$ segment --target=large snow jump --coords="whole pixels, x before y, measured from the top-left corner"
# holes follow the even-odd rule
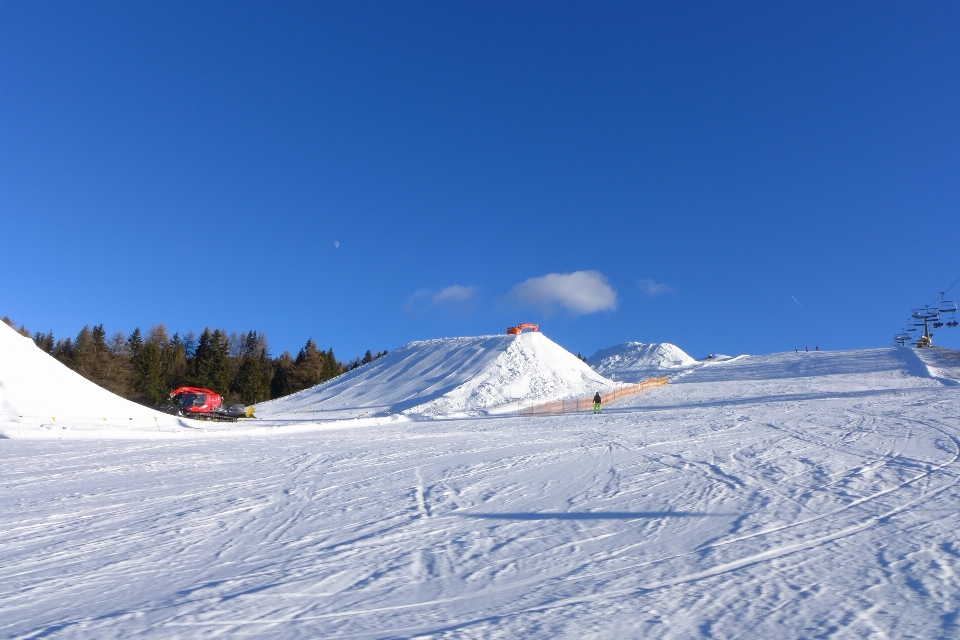
[[[117,396],[78,374],[35,346],[32,340],[19,334],[5,323],[0,322],[0,423],[15,424],[43,424],[52,429],[60,429],[67,425],[86,425],[100,429],[113,427],[155,429],[160,427],[185,424],[183,421]]]
[[[310,389],[257,406],[257,416],[268,419],[337,419],[368,415],[404,414],[425,416],[515,410],[517,402],[539,402],[603,392],[614,387],[614,383],[593,370],[579,359],[540,333],[437,339],[410,343],[370,363]]]

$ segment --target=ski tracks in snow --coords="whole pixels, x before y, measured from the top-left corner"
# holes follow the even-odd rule
[[[5,442],[2,506],[6,533],[0,541],[0,634],[7,637],[153,636],[494,637],[622,636],[671,637],[956,636],[960,594],[957,499],[960,476],[960,409],[955,388],[905,386],[908,392],[862,395],[863,387],[893,385],[896,373],[879,372],[874,379],[842,378],[826,395],[823,377],[697,382],[693,371],[684,382],[594,415],[425,422],[274,438],[195,442]],[[745,359],[744,376],[759,376],[757,362]],[[740,371],[731,361],[710,371]]]

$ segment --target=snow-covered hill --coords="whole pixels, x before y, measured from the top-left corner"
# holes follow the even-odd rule
[[[679,369],[694,366],[698,363],[678,347],[669,343],[655,343],[627,342],[598,351],[586,361],[596,371],[606,377],[614,376],[617,381],[637,382],[643,379],[674,372]]]
[[[403,413],[430,416],[491,410],[519,401],[544,401],[590,394],[612,388],[614,383],[600,375],[540,332],[524,334],[438,339],[410,343],[366,365],[313,388],[257,406],[257,416],[263,418],[304,419],[315,418],[326,419]]]

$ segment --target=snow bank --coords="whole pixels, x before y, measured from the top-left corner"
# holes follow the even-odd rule
[[[588,361],[589,366],[604,376],[614,376],[621,381],[637,381],[662,374],[666,371],[670,371],[695,366],[697,362],[677,346],[669,343],[655,343],[628,342],[597,351]]]
[[[911,350],[917,359],[923,362],[930,376],[949,386],[957,386],[960,382],[960,351],[937,347],[926,349],[917,349]]]
[[[409,415],[432,416],[454,413],[486,411],[518,401],[546,401],[611,389],[615,385],[541,333],[529,333],[514,336],[505,335],[440,339],[412,342],[371,363],[310,389],[257,406],[257,416],[267,419],[337,419],[368,415],[404,412]]]
[[[1,433],[12,424],[19,430],[30,425],[62,428],[82,425],[99,425],[109,430],[139,428],[174,427],[191,423],[150,409],[120,397],[87,380],[35,346],[32,340],[21,335],[4,323],[0,323],[0,426]]]

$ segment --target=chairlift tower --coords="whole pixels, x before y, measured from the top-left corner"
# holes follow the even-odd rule
[[[933,346],[931,326],[935,329],[945,326],[949,328],[955,328],[960,324],[955,317],[958,307],[956,302],[945,299],[946,291],[940,291],[941,300],[921,308],[913,309],[904,329],[893,338],[897,345],[904,346],[908,341],[917,348],[927,348]],[[922,325],[924,333],[914,339],[914,335]]]
[[[924,334],[917,339],[916,348],[926,348],[934,346],[932,341],[933,335],[929,326],[931,323],[935,324],[939,322],[939,308],[936,307],[932,308],[928,306],[922,309],[914,309],[912,315],[915,324],[919,327],[921,323],[924,328]]]

